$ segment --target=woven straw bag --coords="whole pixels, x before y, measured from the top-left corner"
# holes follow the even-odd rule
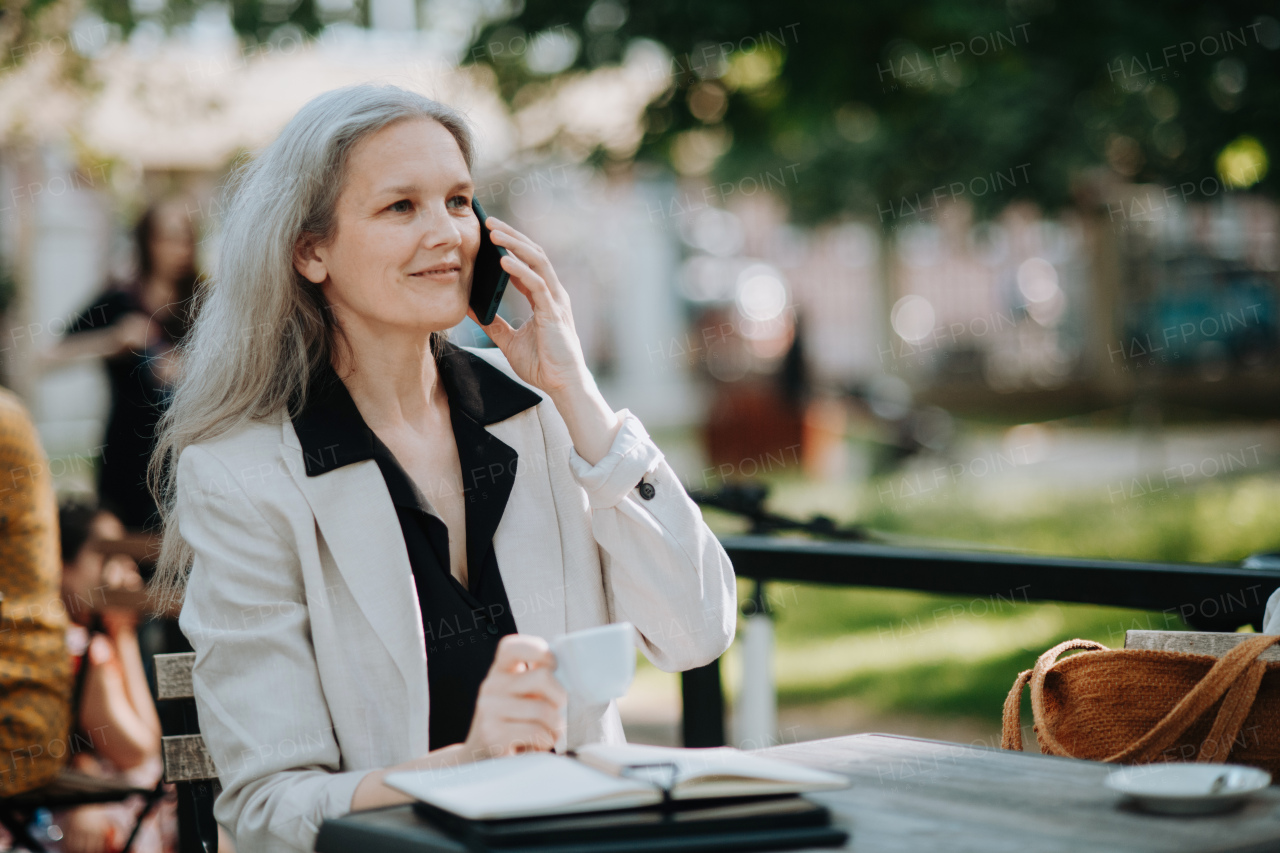
[[[1041,655],[1034,668],[1019,674],[1004,705],[1002,748],[1022,750],[1020,715],[1022,690],[1029,681],[1036,736],[1043,753],[1125,764],[1141,764],[1161,761],[1232,762],[1263,768],[1280,780],[1280,664],[1256,660],[1265,649],[1280,641],[1280,635],[1265,635],[1245,640],[1221,657],[1157,650],[1113,650],[1093,641],[1080,639],[1065,641]],[[1061,654],[1074,649],[1088,650],[1060,660]]]

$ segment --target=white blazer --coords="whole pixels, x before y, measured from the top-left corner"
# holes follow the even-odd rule
[[[200,726],[223,786],[213,811],[244,853],[311,851],[321,820],[348,813],[356,785],[367,772],[428,753],[428,658],[414,580],[396,512],[376,460],[365,460],[307,477],[300,441],[288,416],[256,423],[184,449],[178,461],[178,528],[195,555],[178,624],[195,649],[193,685]],[[573,449],[566,426],[550,399],[540,393],[541,403],[485,428],[519,454],[517,477],[492,543],[518,631],[550,639],[568,631],[624,620],[637,626],[642,654],[664,671],[680,671],[712,662],[731,644],[736,624],[736,588],[730,560],[637,418],[624,408],[622,426],[606,457],[591,467]],[[616,705],[568,708],[568,744],[624,740]],[[499,370],[518,382],[500,350],[473,350],[480,370]],[[637,487],[642,477],[657,490],[644,500]]]

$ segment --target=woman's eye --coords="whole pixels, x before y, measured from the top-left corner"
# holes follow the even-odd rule
[[[388,209],[394,212],[409,212],[413,204],[408,199],[403,199],[392,204]]]
[[[460,206],[465,207],[470,207],[470,201],[466,196],[460,195],[451,198],[450,201],[453,202],[460,202]]]

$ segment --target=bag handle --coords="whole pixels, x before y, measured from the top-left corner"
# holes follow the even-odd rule
[[[1151,760],[1179,737],[1235,684],[1250,668],[1263,651],[1280,641],[1280,635],[1263,635],[1243,641],[1221,657],[1199,683],[1187,693],[1159,723],[1127,748],[1103,760],[1108,762],[1141,763]],[[1218,721],[1225,728],[1232,715],[1225,719],[1221,710],[1213,728],[1219,728]],[[1252,706],[1253,696],[1248,696],[1248,706]],[[1245,707],[1238,723],[1249,710]],[[1242,693],[1237,695],[1237,700],[1244,698]],[[1236,706],[1243,704],[1238,701],[1231,704]]]
[[[1034,669],[1025,670],[1019,674],[1005,701],[1002,718],[1002,733],[1001,748],[1021,751],[1023,747],[1021,727],[1021,696],[1023,688],[1038,669],[1051,667],[1062,653],[1071,649],[1107,650],[1107,646],[1088,640],[1077,639],[1064,642],[1046,652],[1039,657]],[[1035,707],[1035,695],[1033,691],[1033,714],[1036,720],[1040,720],[1043,712]]]
[[[1244,721],[1251,710],[1266,669],[1265,662],[1255,660],[1235,682],[1227,693],[1213,726],[1202,745],[1197,759],[1197,763],[1209,763],[1226,762]]]
[[[1037,724],[1037,733],[1039,738],[1051,754],[1069,756],[1070,754],[1045,727],[1038,724],[1046,717],[1046,712],[1043,685],[1048,672],[1064,652],[1076,649],[1095,651],[1110,651],[1108,647],[1098,642],[1081,639],[1072,639],[1059,644],[1041,655],[1034,666],[1030,680],[1033,717]]]
[[[1005,701],[1003,711],[1001,749],[1020,751],[1023,749],[1021,725],[1021,694],[1033,671],[1029,669],[1021,672],[1016,679],[1012,688]]]

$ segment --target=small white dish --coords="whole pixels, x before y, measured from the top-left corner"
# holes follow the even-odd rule
[[[1142,809],[1160,814],[1181,815],[1213,814],[1236,808],[1251,794],[1268,786],[1272,780],[1270,774],[1260,769],[1238,765],[1198,763],[1157,763],[1121,768],[1109,774],[1104,781],[1105,786],[1125,795]]]

